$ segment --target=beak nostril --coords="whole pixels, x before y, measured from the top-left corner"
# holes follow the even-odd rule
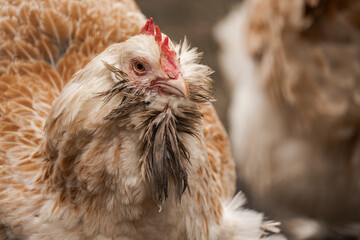
[[[168,77],[172,79],[175,79],[176,77],[172,72],[168,72],[170,73],[167,73]]]

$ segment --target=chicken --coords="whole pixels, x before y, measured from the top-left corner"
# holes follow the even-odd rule
[[[252,201],[255,206],[281,222],[290,239],[337,238],[348,236],[360,237],[360,140],[359,136],[360,124],[360,32],[359,23],[360,1],[320,0],[273,0],[265,1],[255,0],[244,2],[215,28],[215,35],[221,46],[220,61],[225,76],[229,81],[233,90],[230,111],[231,127],[230,134],[240,178],[247,185]]]
[[[1,3],[1,14],[0,141],[0,238],[7,239],[235,239],[261,239],[270,231],[277,232],[277,223],[263,221],[263,215],[243,208],[244,198],[240,193],[233,198],[235,188],[235,169],[227,136],[212,106],[210,68],[199,63],[200,54],[190,48],[186,40],[175,46],[150,19],[142,26],[146,20],[133,1],[102,1],[100,6],[96,1],[50,1],[10,1]]]

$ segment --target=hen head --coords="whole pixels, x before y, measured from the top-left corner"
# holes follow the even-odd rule
[[[195,49],[189,49],[186,39],[182,45],[173,46],[168,37],[161,33],[158,27],[154,28],[153,20],[149,19],[139,34],[124,42],[112,45],[94,59],[86,66],[75,74],[72,80],[67,84],[54,104],[48,118],[45,129],[46,134],[44,153],[49,166],[45,175],[51,185],[55,184],[54,189],[63,189],[65,198],[76,199],[77,192],[85,191],[94,192],[107,190],[110,181],[123,184],[125,176],[121,172],[137,174],[151,194],[153,199],[158,203],[167,198],[169,185],[173,184],[175,194],[179,200],[188,186],[188,168],[191,164],[191,153],[194,146],[193,141],[198,141],[201,134],[201,114],[198,105],[210,100],[211,70],[206,66],[199,64],[199,55]],[[77,190],[67,193],[69,186],[83,186]],[[100,170],[99,177],[106,175],[106,180],[94,179]],[[64,176],[70,176],[65,184],[60,185],[56,182],[64,182]]]
[[[163,38],[162,33],[157,25],[155,29],[152,17],[141,30],[141,34],[130,39],[121,45],[121,50],[117,49],[113,49],[119,53],[118,65],[114,66],[110,66],[105,63],[109,70],[116,74],[119,80],[125,80],[128,87],[132,88],[137,95],[144,94],[148,96],[155,94],[163,94],[172,95],[189,98],[189,90],[186,82],[183,78],[180,68],[178,57],[174,51],[174,48],[167,37]]]

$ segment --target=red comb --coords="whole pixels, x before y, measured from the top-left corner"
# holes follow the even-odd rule
[[[150,18],[146,23],[141,30],[141,34],[150,35],[154,35],[154,29],[153,18]]]
[[[156,26],[154,30],[154,25],[153,18],[150,18],[146,23],[141,30],[141,34],[148,35],[152,35],[157,43],[161,49],[161,62],[163,69],[166,73],[172,73],[171,79],[177,76],[180,71],[179,71],[175,57],[174,51],[170,50],[169,45],[169,39],[167,36],[162,43],[162,35],[160,30],[158,26]]]
[[[156,26],[156,31],[155,40],[158,44],[160,46],[162,39],[162,35],[160,30],[158,26]]]
[[[174,51],[170,50],[168,43],[169,42],[169,38],[167,36],[162,43],[161,45],[162,59],[162,65],[165,72],[170,71],[168,72],[172,72],[174,76],[172,77],[176,77],[180,71],[179,71],[177,67],[177,63],[175,59],[175,56]]]

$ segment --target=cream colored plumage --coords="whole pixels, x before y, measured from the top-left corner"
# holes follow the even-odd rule
[[[235,188],[235,175],[234,166],[226,133],[209,101],[210,68],[198,63],[199,55],[195,49],[189,49],[187,42],[174,46],[157,30],[155,36],[149,20],[139,35],[145,19],[133,1],[40,1],[7,1],[0,3],[1,21],[0,76],[0,238],[11,239],[194,239],[260,239],[266,231],[278,231],[275,223],[263,223],[262,214],[243,209],[244,197],[237,195],[230,204],[226,204],[233,196]]]
[[[316,237],[336,237],[350,235],[360,236],[360,227],[355,225],[360,221],[360,181],[359,128],[360,113],[359,88],[360,41],[359,21],[360,5],[358,1],[287,0],[249,1],[242,2],[216,29],[216,36],[221,46],[220,62],[227,79],[232,83],[233,99],[230,109],[231,127],[231,136],[235,156],[239,169],[239,177],[248,184],[254,203],[263,210],[282,222],[291,239],[306,239]]]

